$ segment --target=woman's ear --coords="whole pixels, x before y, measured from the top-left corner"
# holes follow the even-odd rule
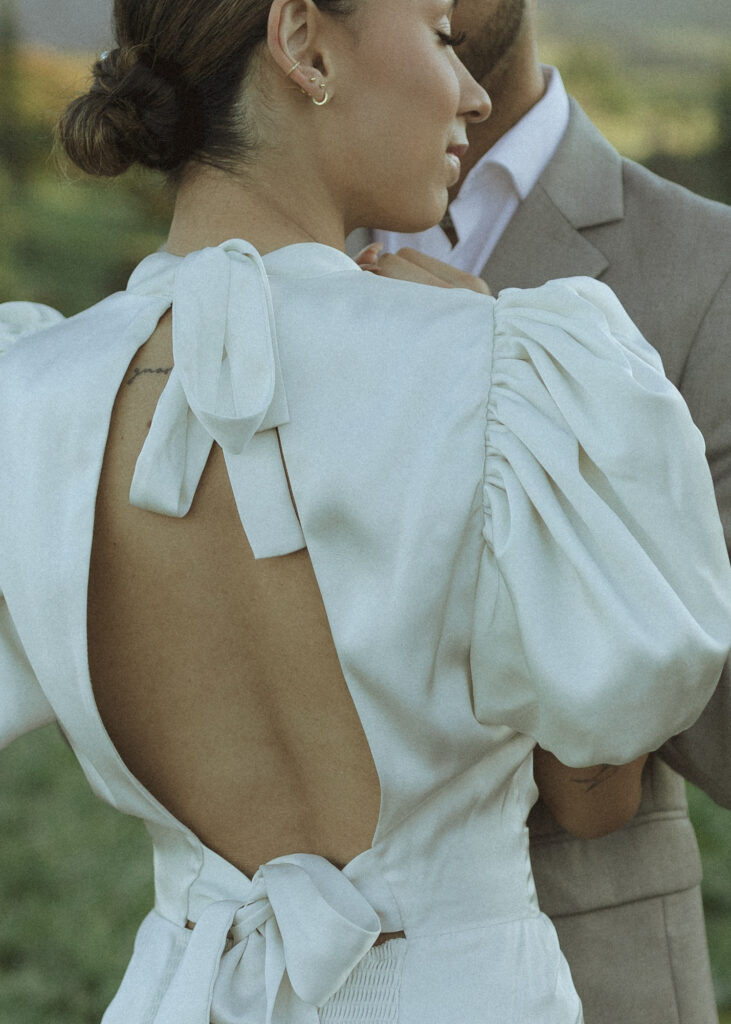
[[[317,45],[323,17],[313,0],[273,0],[270,10],[268,22],[267,43],[270,55],[284,76],[288,77],[300,90],[315,101],[320,101],[327,92],[327,82],[322,58]]]

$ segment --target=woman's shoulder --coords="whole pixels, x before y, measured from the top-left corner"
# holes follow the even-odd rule
[[[12,301],[0,304],[0,355],[8,351],[17,341],[26,336],[40,332],[66,319],[61,312],[50,306],[40,303],[25,301]]]
[[[80,396],[84,394],[84,381],[92,388],[128,350],[127,361],[132,356],[131,345],[143,343],[147,321],[155,322],[149,311],[150,302],[122,292],[113,294],[88,309],[68,318],[51,306],[30,302],[9,302],[0,304],[0,388],[13,390],[17,395],[26,394],[30,398],[49,387],[58,395],[69,389]]]
[[[601,360],[625,362],[627,358],[646,364],[662,374],[662,364],[658,354],[644,339],[609,287],[588,277],[557,279],[531,289],[505,288],[495,297],[464,288],[440,287],[362,272],[344,254],[335,252],[327,274],[289,275],[277,298],[282,309],[295,308],[305,315],[327,316],[326,324],[371,334],[372,338],[390,342],[395,337],[418,345],[447,344],[457,347],[494,340],[496,354],[511,347],[511,340],[524,339],[549,351],[558,345],[567,350],[573,345],[576,354],[590,352]],[[291,247],[307,251],[311,246]]]

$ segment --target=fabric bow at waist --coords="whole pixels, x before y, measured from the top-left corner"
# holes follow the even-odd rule
[[[137,507],[175,517],[187,515],[215,440],[222,447],[239,514],[256,557],[267,557],[304,548],[304,541],[290,495],[274,429],[290,420],[281,374],[271,293],[266,269],[258,252],[249,243],[235,238],[215,248],[206,248],[182,258],[161,251],[144,260],[130,278],[127,290],[161,300],[160,315],[172,304],[173,369],[157,404],[148,435],[137,461],[130,491],[130,502]]]
[[[381,922],[374,909],[342,872],[320,856],[299,854],[276,859],[261,867],[252,880],[249,900],[243,905],[234,899],[211,902],[199,917],[179,966],[154,1020],[154,1024],[301,1024],[318,1024],[317,1007],[323,1004],[337,991],[380,934]]]

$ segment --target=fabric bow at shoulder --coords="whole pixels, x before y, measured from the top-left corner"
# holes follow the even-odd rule
[[[137,507],[175,517],[185,516],[190,508],[214,440],[222,448],[242,524],[256,557],[273,556],[304,548],[304,541],[291,500],[274,428],[289,421],[289,412],[281,375],[272,298],[266,269],[256,248],[236,238],[214,248],[204,249],[182,258],[160,251],[142,262],[130,279],[127,291],[164,299],[172,305],[173,369],[158,402],[146,441],[138,458],[130,492],[130,502]]]

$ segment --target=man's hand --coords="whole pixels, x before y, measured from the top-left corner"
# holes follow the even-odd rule
[[[387,277],[445,288],[463,288],[488,295],[492,294],[486,282],[480,278],[466,272],[454,268],[448,264],[410,248],[402,248],[396,254],[382,253],[383,246],[379,243],[373,243],[364,249],[355,257],[355,261],[363,270]]]

